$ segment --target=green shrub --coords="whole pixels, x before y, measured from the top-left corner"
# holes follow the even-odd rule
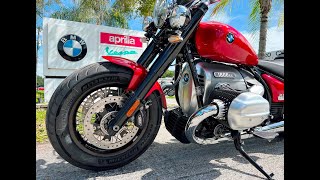
[[[44,91],[36,91],[36,103],[40,103],[39,101],[40,97],[43,101],[44,99]]]
[[[174,77],[174,71],[166,70],[166,71],[162,76],[162,78],[170,77]]]
[[[45,120],[46,116],[46,110],[44,109],[37,109],[36,112],[36,141],[39,142],[46,142],[48,138],[46,130]]]

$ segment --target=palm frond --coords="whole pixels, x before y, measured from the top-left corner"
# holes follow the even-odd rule
[[[280,11],[280,15],[278,23],[278,27],[283,27],[284,23],[284,12],[283,9],[281,13]]]
[[[113,27],[128,28],[128,24],[127,19],[125,15],[121,13],[122,12],[116,9],[111,9],[111,11],[109,11],[108,16],[105,17],[104,21],[105,25],[111,26]]]
[[[273,0],[272,4],[273,2],[273,5],[283,5],[284,4],[284,0]]]
[[[284,23],[284,3],[283,5],[284,1],[282,0],[275,0],[271,2],[273,3],[272,4],[269,16],[271,18],[276,17],[278,20],[278,28],[282,27]]]
[[[151,16],[154,8],[154,3],[155,5],[156,0],[139,0],[138,3],[139,4],[139,8],[137,9],[139,14],[140,15],[144,17],[149,16]]]
[[[257,34],[259,33],[255,33],[259,30],[260,26],[260,5],[259,0],[250,0],[250,4],[251,10],[249,17],[249,25],[250,35],[254,42],[255,41],[257,40]]]
[[[212,16],[224,10],[225,10],[226,7],[229,7],[229,12],[233,11],[232,10],[233,5],[238,6],[240,3],[241,1],[243,4],[243,0],[236,0],[234,5],[233,2],[235,1],[231,0],[222,0],[218,3],[217,3],[215,7],[214,7],[212,12],[210,16]]]
[[[223,11],[227,6],[232,6],[232,4],[233,0],[221,0],[213,9],[211,16],[212,16],[218,13],[219,12]],[[230,8],[231,10],[231,7]]]
[[[283,8],[284,4],[284,0],[275,0],[275,5],[282,7],[280,8],[281,10],[279,14],[277,15],[279,16],[278,23],[278,27],[283,27],[284,23],[284,6]]]

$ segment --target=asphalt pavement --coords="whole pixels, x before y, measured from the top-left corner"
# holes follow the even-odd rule
[[[201,179],[246,180],[265,179],[265,177],[240,155],[236,150],[231,140],[224,140],[212,145],[183,144],[176,140],[166,129],[163,122],[155,140],[148,150],[137,159],[126,166],[113,170],[98,172],[80,169],[70,164],[64,160],[55,152],[50,143],[37,144],[36,149],[36,179],[46,180],[53,179],[80,180],[84,179],[95,180],[133,180],[137,179],[148,180],[155,180],[187,179],[196,180]],[[269,142],[265,140],[250,136],[244,139],[245,144],[244,148],[252,158],[256,161],[269,173],[273,172],[275,174],[274,179],[279,180],[284,179],[284,139],[279,139]],[[169,99],[169,104],[175,100]]]

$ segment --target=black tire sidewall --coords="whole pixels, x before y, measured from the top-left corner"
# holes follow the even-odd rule
[[[132,145],[118,153],[114,153],[111,155],[94,155],[83,150],[76,144],[79,144],[73,134],[70,133],[71,128],[70,123],[75,118],[72,118],[77,105],[85,95],[93,91],[94,89],[98,89],[102,87],[125,86],[129,83],[131,76],[124,73],[109,73],[87,76],[77,83],[72,89],[68,89],[69,92],[63,92],[67,95],[61,101],[58,110],[59,114],[55,119],[55,126],[54,133],[56,137],[50,137],[52,135],[48,134],[51,142],[54,147],[60,155],[70,163],[81,168],[93,170],[104,170],[117,168],[127,164],[141,155],[152,143],[159,129],[162,115],[161,104],[159,100],[153,92],[149,98],[153,99],[152,105],[149,108],[149,118],[146,123],[145,131],[141,133],[137,140]]]

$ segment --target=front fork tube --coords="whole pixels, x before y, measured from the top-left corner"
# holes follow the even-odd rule
[[[201,86],[200,85],[197,73],[196,68],[193,62],[194,60],[193,55],[192,57],[191,51],[188,46],[187,44],[185,47],[185,55],[187,62],[189,65],[191,72],[191,76],[192,76],[195,87],[196,95],[198,105],[198,109],[199,108],[203,107],[203,90]]]
[[[142,106],[144,97],[158,79],[162,75],[185,45],[186,43],[197,27],[205,13],[207,12],[208,6],[201,2],[195,11],[191,20],[186,26],[182,32],[181,36],[184,40],[182,42],[174,44],[168,44],[164,49],[159,55],[159,56],[151,67],[145,78],[139,86],[135,91],[133,95],[129,98],[125,104],[119,111],[114,119],[112,119],[108,125],[108,132],[110,136],[115,135],[118,130],[123,126],[126,121],[128,117],[130,117],[135,114],[136,111]]]

